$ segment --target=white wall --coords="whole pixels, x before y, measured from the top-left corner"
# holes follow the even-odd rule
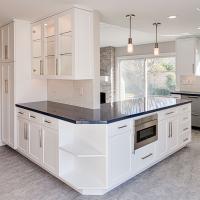
[[[55,101],[60,103],[64,103],[77,106],[85,107],[93,109],[96,109],[100,107],[100,48],[99,23],[100,25],[99,19],[99,15],[98,13],[94,11],[94,17],[93,21],[94,25],[94,50],[94,79],[92,80],[71,81],[69,80],[48,80],[48,100],[51,101]]]

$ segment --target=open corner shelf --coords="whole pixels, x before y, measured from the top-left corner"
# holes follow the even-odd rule
[[[84,170],[85,171],[81,171],[73,170],[66,174],[62,175],[61,176],[62,179],[70,184],[74,187],[78,189],[98,188],[104,188],[105,186],[105,184],[95,176],[91,175],[91,173]]]
[[[65,151],[72,154],[77,157],[105,157],[105,155],[90,145],[88,144],[83,143],[85,142],[80,141],[76,141],[71,144],[67,144],[63,146],[60,147],[60,150]]]

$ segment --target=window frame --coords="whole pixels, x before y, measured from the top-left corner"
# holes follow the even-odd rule
[[[121,95],[120,86],[121,88],[120,81],[120,73],[121,75],[120,66],[120,61],[125,60],[129,60],[144,59],[144,64],[146,61],[146,59],[153,58],[158,58],[175,57],[176,59],[176,53],[162,53],[158,56],[156,56],[152,54],[140,55],[123,56],[120,56],[116,58],[117,63],[116,76],[116,91],[117,99],[120,100],[121,100]],[[144,69],[144,73],[145,89],[145,96],[146,98],[148,94],[147,77],[147,68],[145,64]],[[175,69],[175,75],[176,73],[176,67]]]

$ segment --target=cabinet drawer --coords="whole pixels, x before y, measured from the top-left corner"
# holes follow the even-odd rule
[[[184,112],[189,112],[190,114],[191,110],[191,104],[186,104],[178,107],[179,111],[180,114]]]
[[[28,119],[28,111],[24,109],[19,108],[18,110],[17,108],[17,116],[20,117],[27,119]]]
[[[39,114],[34,112],[29,112],[28,116],[30,121],[32,121],[42,123],[42,115]]]
[[[138,172],[147,167],[154,161],[155,155],[155,143],[151,143],[151,144],[145,146],[135,151],[135,155],[134,153],[132,163],[132,168],[134,172]]]
[[[133,126],[133,120],[127,119],[129,120],[123,120],[118,122],[112,123],[110,124],[108,128],[109,132],[109,136],[111,137],[122,133],[127,132],[131,130]]]
[[[167,109],[163,111],[158,112],[158,119],[160,120],[172,117],[178,114],[178,112],[177,108],[170,108],[172,109]]]
[[[190,142],[191,140],[191,130],[187,130],[189,131],[186,131],[182,134],[181,134],[179,138],[180,142],[179,140],[180,145],[184,145]]]
[[[191,112],[184,112],[186,113],[182,113],[180,116],[180,123],[184,123],[188,121],[191,121]]]
[[[181,135],[184,131],[185,132],[191,130],[191,121],[186,121],[188,122],[181,123],[179,128],[180,132]]]
[[[58,120],[54,118],[46,116],[44,116],[43,119],[43,125],[50,128],[57,129],[58,129]]]

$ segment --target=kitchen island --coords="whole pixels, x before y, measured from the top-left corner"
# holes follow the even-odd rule
[[[18,146],[17,150],[22,154],[48,171],[55,176],[81,193],[88,195],[102,195],[160,161],[184,147],[191,141],[191,101],[179,99],[162,97],[153,97],[148,99],[143,98],[111,103],[107,104],[102,104],[100,109],[95,110],[47,101],[21,104],[17,104],[18,130]],[[149,127],[148,131],[144,132],[145,130],[136,131],[136,125],[138,121],[143,123],[152,118],[153,115],[155,124]],[[145,142],[153,135],[155,139],[147,143]],[[137,142],[141,142],[142,146],[136,149]]]

